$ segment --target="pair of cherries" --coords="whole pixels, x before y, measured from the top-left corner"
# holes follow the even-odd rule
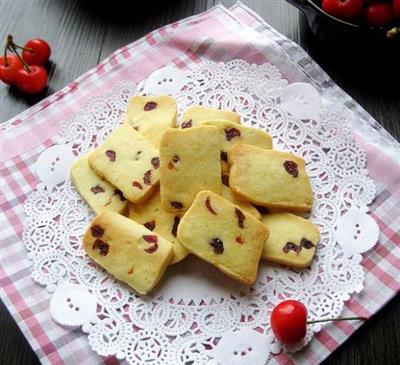
[[[4,56],[0,56],[0,80],[9,85],[14,85],[22,92],[28,94],[35,94],[45,89],[48,82],[47,72],[43,66],[48,62],[51,51],[50,47],[47,42],[41,39],[31,39],[22,47],[14,43],[13,37],[9,34],[4,52]],[[19,54],[18,49],[22,50],[22,55]]]
[[[295,300],[287,300],[278,304],[273,310],[271,316],[271,328],[276,338],[284,344],[290,345],[299,342],[305,337],[307,329],[307,324],[323,322],[347,320],[366,320],[366,317],[352,317],[307,321],[308,312],[304,304]]]

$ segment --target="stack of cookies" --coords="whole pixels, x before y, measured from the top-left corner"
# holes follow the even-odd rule
[[[168,96],[134,96],[130,102],[122,125],[112,132],[103,144],[78,160],[72,168],[71,178],[76,188],[97,215],[83,237],[83,247],[89,256],[117,278],[125,282],[142,295],[151,291],[161,278],[169,265],[177,263],[191,253],[210,263],[231,277],[250,286],[256,280],[260,258],[277,263],[300,268],[310,266],[319,238],[319,230],[311,222],[293,213],[310,211],[312,204],[312,190],[303,159],[287,152],[273,150],[272,139],[268,133],[240,124],[240,116],[233,112],[195,106],[186,110],[180,125],[176,124],[177,108],[175,100]]]

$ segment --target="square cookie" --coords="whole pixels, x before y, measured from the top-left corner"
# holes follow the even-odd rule
[[[127,111],[124,118],[124,122],[128,124],[147,138],[154,146],[158,147],[163,134],[168,128],[172,128],[176,126],[177,107],[176,102],[171,96],[134,96],[129,102]]]
[[[203,106],[194,106],[188,108],[184,113],[182,117],[183,122],[181,124],[181,128],[188,128],[199,125],[200,122],[215,119],[227,120],[239,124],[240,122],[240,115],[234,112],[218,109],[210,108]]]
[[[161,201],[160,192],[156,191],[151,197],[141,204],[128,204],[129,218],[143,225],[150,230],[159,234],[170,242],[171,242],[173,251],[173,257],[171,264],[177,263],[185,258],[188,254],[187,250],[182,245],[177,238],[177,230],[181,218],[179,214],[170,213],[165,211],[161,206]]]
[[[127,199],[133,203],[140,203],[150,196],[158,185],[159,179],[159,165],[160,163],[158,150],[139,133],[129,126],[125,124],[113,131],[103,144],[94,151],[89,157],[89,164],[98,175],[104,178],[119,189]]]
[[[123,216],[111,211],[104,211],[97,216],[86,231],[83,240],[83,247],[87,254],[97,263],[118,279],[126,283],[141,294],[145,294],[152,290],[159,281],[163,275],[172,258],[172,248],[169,242],[157,234],[148,230],[143,226]]]
[[[298,268],[304,268],[310,266],[320,237],[319,231],[318,227],[308,220],[290,213],[273,213],[262,216],[262,221],[269,230],[270,234],[264,245],[262,256],[265,260],[276,263]]]
[[[239,125],[233,122],[225,120],[209,120],[199,123],[202,125],[211,125],[215,126],[219,129],[222,148],[221,151],[221,167],[223,172],[229,172],[229,166],[227,160],[227,151],[233,146],[240,143],[243,144],[251,145],[265,149],[273,149],[272,138],[270,134],[255,128]]]
[[[283,208],[294,211],[310,211],[312,207],[312,200],[313,202],[311,183],[305,169],[305,161],[300,157],[290,153],[286,152],[271,150],[267,150],[252,146],[240,144],[232,147],[228,152],[228,158],[230,166],[230,179],[229,177],[230,188],[237,194],[255,204],[269,208]]]
[[[192,203],[197,193],[203,190],[210,190],[220,194],[221,182],[220,149],[220,141],[218,129],[213,126],[201,126],[188,129],[169,129],[164,135],[160,147],[160,187],[162,207],[166,210],[172,212],[179,212],[187,210]]]
[[[253,284],[257,276],[259,262],[265,241],[268,236],[268,230],[263,223],[252,215],[245,212],[225,199],[209,191],[202,191],[197,195],[193,204],[183,217],[178,228],[178,238],[188,251],[210,263],[229,276],[247,285]]]
[[[257,209],[250,203],[246,200],[242,199],[233,192],[229,187],[230,186],[225,184],[229,183],[229,176],[223,175],[222,178],[221,194],[220,195],[225,199],[229,201],[233,204],[239,207],[243,211],[252,215],[259,219],[261,218],[261,215]]]
[[[91,168],[88,161],[89,154],[86,154],[74,163],[71,169],[71,180],[79,193],[88,204],[97,214],[104,210],[111,210],[119,213],[123,211],[127,204],[127,199],[123,196],[122,192],[105,180],[100,178]]]

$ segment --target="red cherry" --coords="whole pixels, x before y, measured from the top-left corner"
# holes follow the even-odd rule
[[[389,4],[385,3],[375,3],[377,4],[372,4],[367,7],[365,14],[366,20],[369,25],[374,27],[378,27],[383,26],[391,22],[393,18],[392,8]]]
[[[364,0],[323,0],[321,6],[324,11],[333,16],[342,19],[346,20],[356,18],[362,14],[364,4]]]
[[[278,304],[273,310],[271,316],[271,327],[274,334],[278,340],[285,344],[292,344],[302,340],[305,336],[306,332],[307,318],[307,309],[301,302],[294,300],[287,300]]]
[[[47,85],[48,80],[46,71],[43,67],[39,66],[29,66],[30,71],[26,70],[27,69],[22,68],[17,71],[15,75],[15,85],[21,92],[29,94],[34,94],[39,92],[43,90]]]
[[[22,53],[23,59],[30,65],[43,65],[49,61],[51,51],[50,47],[46,41],[42,39],[31,39],[24,45],[24,49]]]
[[[0,56],[0,80],[7,84],[11,85],[14,83],[15,75],[16,71],[22,68],[22,63],[17,56],[13,54],[8,54],[10,55],[6,55],[7,59],[7,66],[6,64],[6,60],[4,56]]]
[[[393,0],[393,5],[392,3],[393,9],[393,13],[394,17],[400,19],[400,0]]]

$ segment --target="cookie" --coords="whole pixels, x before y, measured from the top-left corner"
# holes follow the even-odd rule
[[[229,179],[229,176],[224,176],[223,174],[222,179],[223,184],[221,187],[221,193],[220,195],[225,199],[229,201],[233,204],[237,206],[242,210],[247,213],[252,215],[259,219],[261,218],[261,214],[259,212],[252,204],[247,201],[242,199],[233,193],[226,184],[228,179]]]
[[[91,168],[88,161],[89,154],[86,154],[74,163],[71,169],[71,179],[76,189],[83,198],[88,204],[97,214],[104,210],[111,210],[119,213],[123,211],[127,204],[127,199],[123,196],[122,192],[105,180],[100,178]]]
[[[227,160],[227,152],[232,146],[240,143],[244,144],[251,145],[265,149],[272,149],[272,137],[267,133],[258,129],[249,127],[243,125],[239,125],[233,122],[225,120],[210,120],[199,123],[202,125],[211,125],[215,126],[219,129],[222,148],[221,151],[221,167],[223,172],[229,172],[229,166]]]
[[[167,129],[176,126],[177,105],[174,99],[169,96],[134,96],[129,102],[127,111],[124,118],[124,122],[130,125],[147,138],[152,144],[158,148],[162,136]]]
[[[276,263],[298,268],[304,268],[310,266],[313,258],[320,235],[318,227],[308,220],[290,213],[274,213],[272,214],[263,215],[262,220],[269,230],[270,234],[264,245],[262,256],[265,260]]]
[[[198,195],[190,208],[183,217],[178,228],[178,238],[188,251],[210,263],[229,276],[245,284],[250,285],[256,280],[259,262],[265,241],[268,236],[268,230],[263,223],[252,215],[245,212],[225,199],[209,191],[202,191]]]
[[[230,165],[230,179],[229,177],[230,188],[238,195],[254,204],[268,208],[283,208],[294,211],[309,211],[312,207],[312,190],[309,178],[306,173],[304,160],[300,157],[290,153],[286,152],[271,150],[267,150],[252,146],[240,144],[232,147],[228,152],[228,161]]]
[[[114,130],[106,140],[103,145],[96,149],[89,157],[89,164],[98,175],[104,178],[119,189],[127,199],[133,203],[139,203],[145,200],[154,191],[158,184],[159,180],[159,167],[160,163],[158,150],[139,133],[126,124]]]
[[[195,126],[197,126],[200,122],[215,119],[225,120],[233,122],[239,125],[240,121],[240,115],[234,112],[217,109],[210,108],[203,106],[194,106],[188,108],[184,113],[182,117],[183,122],[181,124],[181,128],[189,128]]]
[[[210,190],[220,194],[221,182],[220,149],[220,141],[218,129],[213,126],[200,126],[188,129],[169,129],[164,135],[160,147],[160,187],[162,207],[167,211],[174,212],[181,212],[187,210],[192,203],[197,193],[203,190]]]
[[[177,231],[180,220],[180,215],[167,212],[161,207],[161,200],[159,191],[157,191],[147,200],[141,204],[128,204],[129,217],[138,223],[143,224],[146,228],[159,234],[170,242],[171,242],[173,251],[173,257],[171,264],[177,263],[185,258],[188,254],[187,250],[180,243],[177,238]]]
[[[118,279],[126,283],[141,294],[145,294],[152,290],[162,277],[173,256],[171,244],[159,235],[147,229],[143,226],[123,216],[111,211],[102,211],[93,221],[87,230],[83,238],[83,247],[87,254],[97,263]]]

